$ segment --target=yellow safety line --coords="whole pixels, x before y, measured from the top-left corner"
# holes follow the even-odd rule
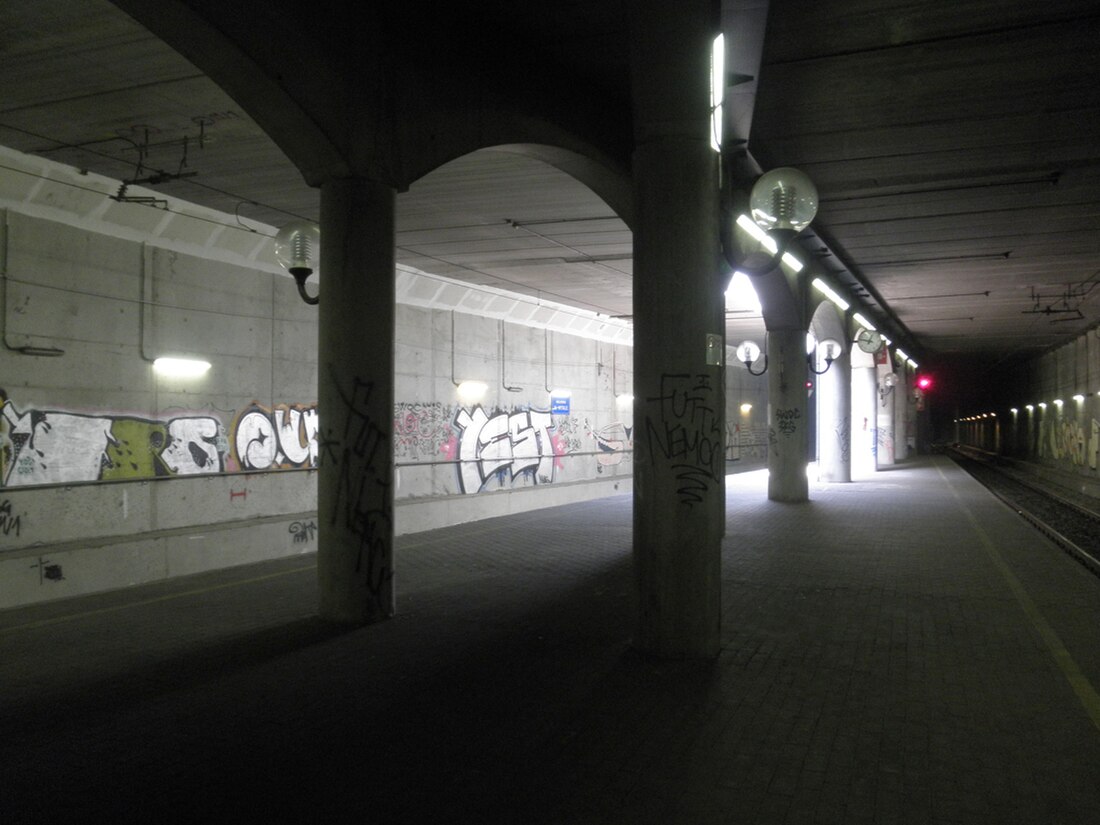
[[[1100,731],[1100,695],[1082,672],[1057,634],[1043,616],[1018,579],[1013,573],[995,545],[938,465],[937,470],[952,492],[982,543],[991,561],[1000,573],[1022,609],[1042,639],[1096,728]]]
[[[38,628],[75,620],[173,600],[212,592],[220,590],[264,581],[296,573],[315,570],[315,564],[242,580],[220,584],[112,606],[69,614],[8,627],[0,627],[0,633],[4,633]]]

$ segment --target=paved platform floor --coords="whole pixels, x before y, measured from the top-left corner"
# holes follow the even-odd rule
[[[724,647],[714,662],[658,662],[631,651],[630,498],[625,496],[402,537],[398,542],[399,616],[383,624],[345,632],[318,621],[312,559],[307,556],[98,596],[0,612],[0,823],[48,822],[695,823],[1098,823],[1100,814],[1100,584],[946,459],[932,456],[847,485],[814,485],[809,504],[769,503],[759,473],[730,477],[724,560]]]

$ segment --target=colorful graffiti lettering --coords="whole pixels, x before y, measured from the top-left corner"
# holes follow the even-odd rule
[[[498,412],[490,416],[478,405],[470,411],[460,406],[452,421],[459,432],[456,455],[462,491],[467,494],[479,493],[494,478],[503,486],[521,479],[536,483],[547,483],[553,480],[556,456],[560,454],[551,434],[552,418],[549,411],[533,409],[513,412]]]
[[[218,448],[219,422],[208,416],[182,417],[160,421],[128,416],[92,416],[60,411],[34,409],[21,413],[7,400],[0,410],[0,419],[5,425],[6,443],[3,450],[2,480],[5,486],[88,481],[146,478],[158,476],[218,472],[224,468]]]
[[[256,402],[239,413],[233,426],[234,442],[234,457],[241,470],[262,470],[274,468],[289,468],[312,467],[317,466],[318,448],[317,442],[318,418],[316,405],[277,405],[270,410]]]
[[[182,415],[166,418],[33,408],[21,411],[0,395],[0,486],[11,486],[136,479],[170,476],[317,467],[319,460],[317,405],[280,404],[268,407],[253,401],[234,416],[228,426],[212,414]],[[580,451],[580,420],[535,409],[487,412],[480,407],[469,409],[432,402],[394,404],[394,458],[415,463],[441,456],[459,466],[459,482],[463,493],[479,493],[494,479],[501,485],[552,482],[565,454]],[[585,420],[587,435],[597,441],[597,471],[621,463],[632,451],[632,430],[617,422],[594,431]]]

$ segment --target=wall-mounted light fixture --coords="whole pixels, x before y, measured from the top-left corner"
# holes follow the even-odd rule
[[[890,394],[894,392],[899,380],[897,374],[892,372],[886,374],[882,380],[882,384],[879,389],[879,393],[880,401],[882,406],[886,406],[886,399]]]
[[[740,404],[740,411],[742,415],[747,415],[751,412],[752,408],[752,404],[747,402]]]
[[[1085,399],[1084,395],[1080,394],[1075,394],[1072,399],[1078,403],[1078,404],[1083,403]]]
[[[752,366],[760,357],[762,348],[753,341],[749,340],[745,340],[736,347],[735,353],[738,360],[741,361],[752,375],[761,375],[765,373],[768,367],[768,359],[766,353],[764,355],[762,368],[758,371],[753,370]]]
[[[319,227],[311,222],[299,220],[288,223],[279,230],[275,237],[275,255],[277,260],[295,279],[300,297],[306,304],[315,305],[319,303],[319,295],[309,296],[305,289],[305,282],[318,266],[320,232]]]
[[[178,357],[158,357],[153,362],[153,370],[161,375],[179,378],[194,378],[205,374],[211,367],[210,362],[204,360]]]
[[[832,339],[825,339],[815,345],[812,351],[807,355],[808,367],[814,374],[820,375],[825,373],[842,352],[842,347],[839,341]],[[823,369],[816,369],[817,360],[823,360],[825,365]]]

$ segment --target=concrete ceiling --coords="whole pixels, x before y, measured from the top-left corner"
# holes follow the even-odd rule
[[[1100,322],[1100,13],[1090,0],[954,0],[950,2],[859,0],[771,0],[762,52],[758,34],[740,26],[743,14],[761,14],[762,2],[725,2],[723,19],[735,48],[763,54],[754,91],[749,151],[760,166],[797,165],[818,182],[822,207],[803,250],[922,355],[1009,363],[1069,339]],[[198,70],[106,0],[4,0],[0,41],[0,144],[121,180],[138,179],[155,190],[275,227],[294,215],[317,219],[318,196],[244,111]],[[500,149],[484,150],[441,167],[398,196],[398,262],[436,274],[533,294],[613,315],[631,314],[631,236],[607,204],[571,178],[530,158]],[[507,4],[508,36],[527,39],[541,62],[571,78],[591,78],[594,95],[625,95],[630,87],[621,2],[613,0],[575,4]],[[457,6],[471,21],[465,30],[484,32],[479,15],[504,15],[500,3],[470,0]],[[730,339],[736,341],[760,322],[731,317]]]

